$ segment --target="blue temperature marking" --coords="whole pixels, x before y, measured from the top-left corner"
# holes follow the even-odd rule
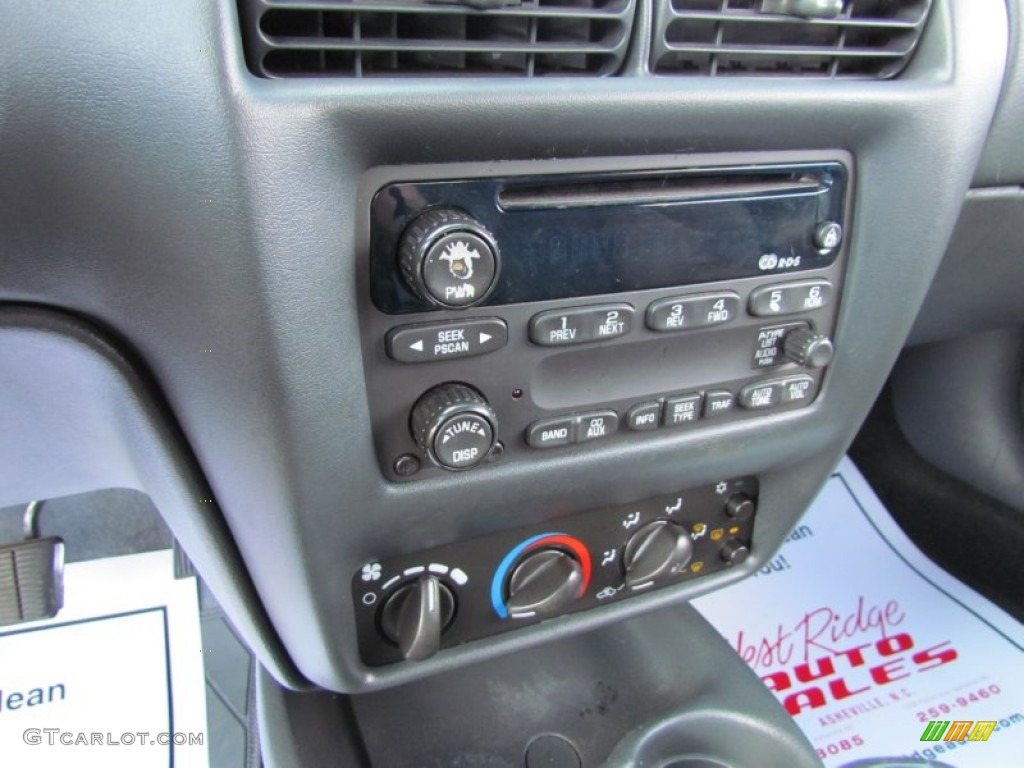
[[[492,606],[499,617],[503,619],[508,618],[508,612],[502,597],[502,588],[505,576],[512,564],[526,548],[543,539],[554,536],[563,536],[563,533],[550,532],[532,537],[522,542],[507,554],[498,567],[492,580],[491,593]]]

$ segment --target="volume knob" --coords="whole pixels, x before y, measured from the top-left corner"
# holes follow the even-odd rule
[[[412,410],[410,425],[413,438],[430,459],[440,467],[451,470],[465,470],[481,464],[494,446],[497,438],[497,416],[482,394],[468,385],[452,382],[433,387],[419,399]]]
[[[413,220],[406,229],[400,242],[398,258],[403,279],[415,294],[428,303],[448,308],[458,309],[473,306],[484,300],[494,287],[500,266],[499,251],[494,237],[481,223],[465,212],[455,208],[440,208],[426,211]]]

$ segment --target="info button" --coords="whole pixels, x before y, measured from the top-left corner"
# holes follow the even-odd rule
[[[498,318],[477,318],[454,323],[431,323],[403,326],[391,330],[386,337],[387,354],[396,361],[405,363],[426,362],[483,355],[504,347],[507,343],[508,335],[506,323]]]

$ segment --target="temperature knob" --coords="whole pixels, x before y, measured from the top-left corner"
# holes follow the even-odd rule
[[[578,597],[583,581],[583,570],[581,564],[571,555],[558,549],[542,549],[529,555],[515,568],[510,579],[506,604],[509,614],[514,617],[538,616],[545,617],[558,614]]]
[[[455,599],[451,591],[434,575],[424,575],[415,581],[399,587],[382,606],[379,619],[381,633],[398,646],[404,658],[410,660],[423,660],[432,656],[439,650],[441,635],[451,622],[455,611]]]
[[[496,570],[491,585],[492,606],[499,618],[545,618],[559,614],[584,595],[590,583],[592,567],[589,551],[579,539],[562,533],[546,533],[525,540],[508,552]]]
[[[833,342],[826,335],[817,333],[805,328],[800,328],[792,331],[786,335],[783,344],[783,351],[789,359],[807,368],[815,369],[824,367],[831,362],[834,352]]]
[[[482,224],[463,211],[452,208],[437,208],[422,213],[406,228],[399,246],[399,264],[404,281],[417,296],[434,305],[457,309],[473,306],[484,300],[494,287],[500,266],[499,251],[493,236]]]
[[[459,383],[446,383],[429,390],[416,403],[411,414],[410,425],[413,437],[422,449],[435,464],[448,470],[464,470],[479,465],[488,455],[496,443],[497,417],[482,394],[467,385]]]
[[[693,555],[693,543],[686,530],[682,527],[672,522],[662,520],[651,523],[637,531],[628,541],[623,556],[626,585],[632,588],[649,584],[663,577],[674,573],[687,564]]]

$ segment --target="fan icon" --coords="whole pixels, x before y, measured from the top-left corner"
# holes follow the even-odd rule
[[[381,577],[381,565],[378,563],[370,563],[363,566],[361,573],[361,577],[364,582],[371,582],[379,580]]]

